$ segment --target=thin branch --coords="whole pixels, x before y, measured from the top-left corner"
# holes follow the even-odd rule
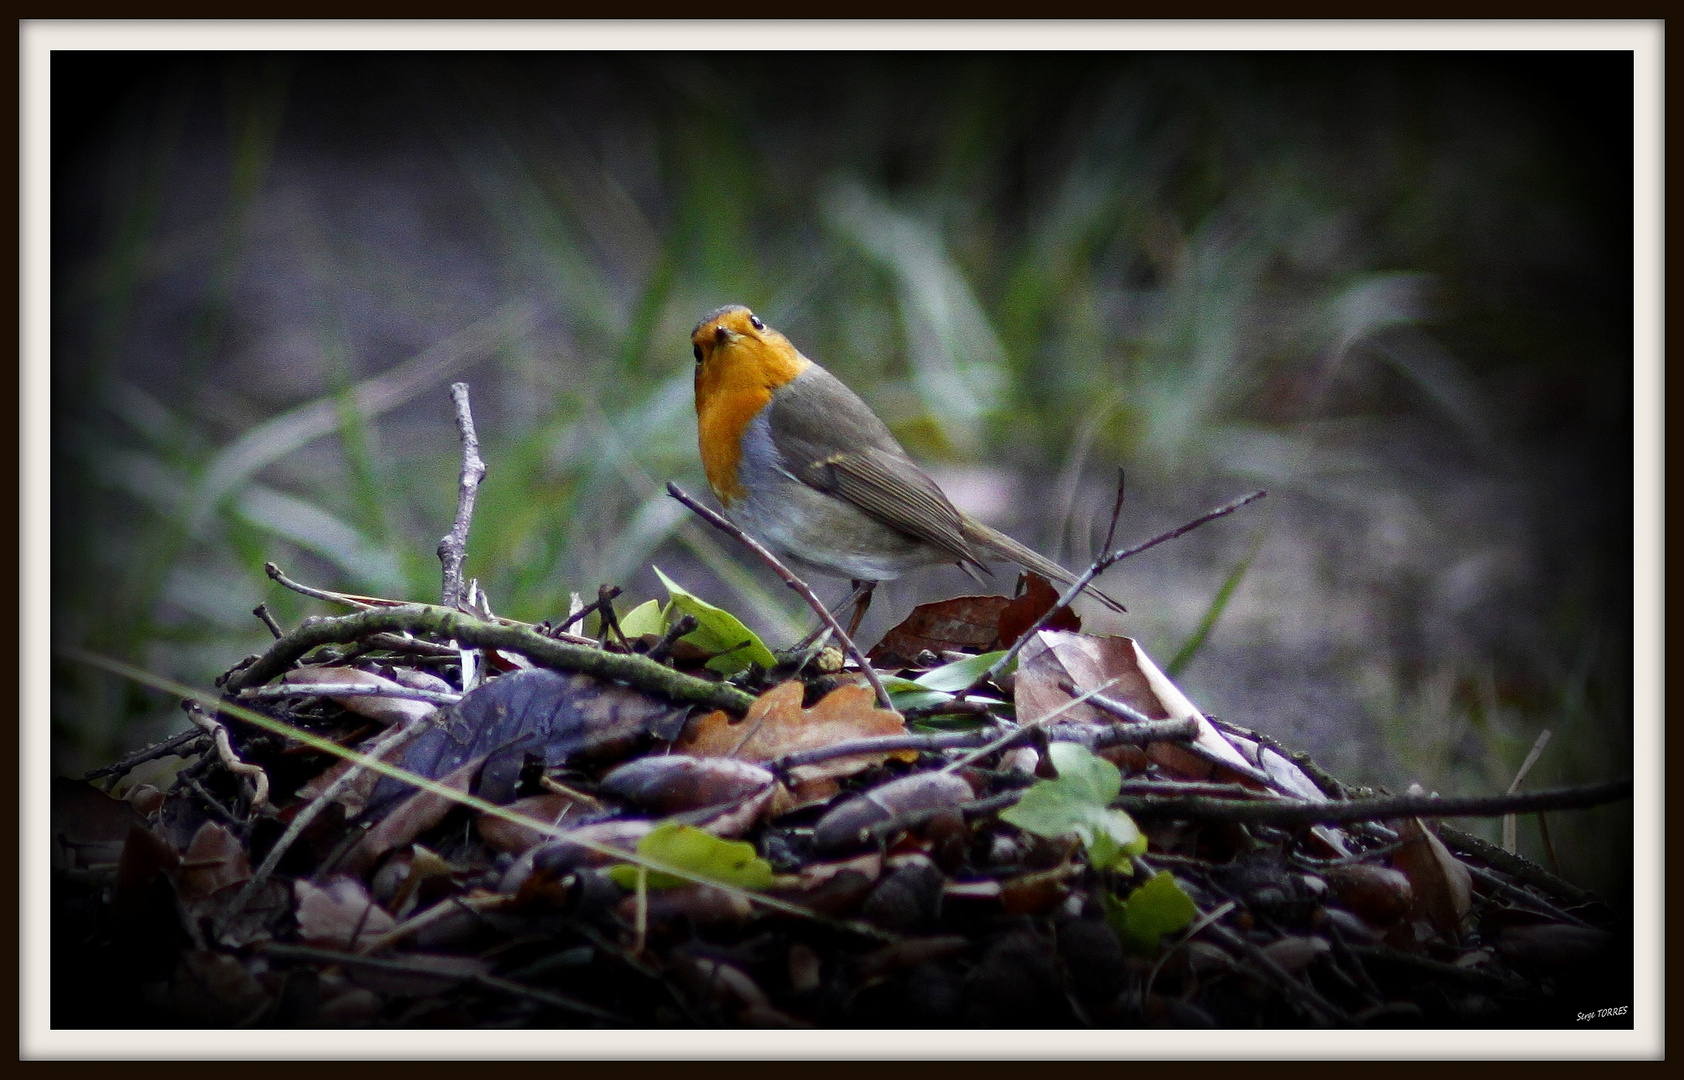
[[[470,408],[468,384],[464,381],[451,384],[450,391],[456,410],[456,420],[462,444],[462,465],[460,475],[457,513],[451,530],[439,543],[437,553],[443,566],[442,606],[456,607],[464,603],[465,591],[462,570],[466,555],[466,544],[479,484],[486,474],[486,467],[479,453],[479,445]]]
[[[149,761],[175,754],[179,750],[205,738],[205,734],[198,726],[178,733],[158,743],[135,752],[113,764],[87,772],[84,778],[89,781],[112,775],[120,776]]]
[[[265,603],[260,603],[252,612],[270,631],[273,636],[277,640],[285,636],[285,632],[275,619]]]
[[[373,686],[361,684],[324,684],[284,684],[247,688],[239,692],[240,699],[271,699],[293,697],[376,697],[422,701],[443,706],[455,705],[464,695],[452,692],[443,692],[395,685],[391,686]]]
[[[738,540],[758,556],[792,589],[804,598],[836,636],[849,656],[853,658],[876,693],[880,706],[886,710],[895,711],[893,704],[880,678],[862,652],[808,585],[789,570],[766,548],[721,515],[698,502],[675,483],[668,481],[667,492],[710,524]]]
[[[487,621],[444,607],[415,604],[369,610],[345,616],[309,619],[250,664],[230,674],[223,686],[228,694],[269,682],[314,648],[325,644],[357,641],[376,634],[403,631],[456,641],[467,647],[490,647],[520,653],[542,666],[615,680],[679,701],[744,713],[755,698],[732,686],[686,675],[637,655],[616,653],[548,638],[527,626]]]
[[[991,749],[1004,749],[1033,740],[1037,730],[1036,725],[1025,725],[1009,730],[1002,739],[994,731],[987,729],[940,733],[879,736],[850,740],[790,754],[776,760],[770,766],[775,772],[857,754],[913,750],[931,752],[989,746],[998,741]],[[1160,741],[1184,741],[1197,735],[1196,721],[1168,720],[1116,726],[1074,725],[1055,726],[1045,732],[1050,741],[1079,743],[1090,749],[1121,745],[1139,745]]]
[[[1523,857],[1509,852],[1474,835],[1447,825],[1441,825],[1438,830],[1441,839],[1454,850],[1473,856],[1502,871],[1552,896],[1576,905],[1604,903],[1593,894],[1565,880]]]
[[[1419,816],[1426,817],[1495,816],[1510,812],[1586,808],[1624,800],[1632,795],[1632,781],[1616,780],[1598,784],[1503,795],[1446,797],[1411,795],[1328,802],[1275,801],[1250,803],[1203,797],[1124,797],[1112,803],[1132,813],[1280,825],[1332,824]]]
[[[1210,511],[1176,528],[1128,548],[1111,552],[1094,561],[1085,572],[1077,577],[1047,612],[1033,625],[1022,633],[1009,649],[969,686],[958,692],[958,697],[962,698],[996,678],[1010,667],[1029,640],[1046,628],[1060,611],[1068,607],[1083,590],[1102,572],[1118,562],[1182,535],[1213,520],[1226,515],[1266,495],[1266,491],[1259,490]]]
[[[307,586],[288,578],[274,562],[266,562],[264,566],[266,574],[273,580],[290,590],[312,598],[351,607],[360,610],[369,610],[376,606],[346,595]]]

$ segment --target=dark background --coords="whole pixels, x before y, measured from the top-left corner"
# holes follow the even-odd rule
[[[499,613],[535,621],[611,580],[632,604],[660,593],[652,562],[783,645],[806,621],[784,591],[663,495],[668,478],[699,493],[687,334],[701,313],[743,301],[861,393],[966,509],[1074,566],[1102,543],[1118,467],[1130,478],[1120,538],[1142,539],[1257,486],[1265,502],[1112,570],[1103,581],[1131,615],[1089,612],[1089,629],[1134,635],[1204,709],[1299,745],[1350,781],[1461,792],[1503,790],[1542,728],[1555,734],[1530,787],[1630,775],[1632,436],[1632,68],[1628,54],[53,54],[53,636],[201,685],[268,640],[249,609],[266,600],[286,625],[321,609],[269,583],[263,560],[319,586],[424,600],[438,595],[435,547],[453,515],[457,446],[446,384],[467,378],[489,469],[468,559]],[[158,696],[61,660],[54,670],[55,764],[73,774],[180,727],[180,715]],[[1617,894],[1629,887],[1629,808],[1551,818],[1568,874]],[[956,570],[935,570],[880,589],[866,642],[923,600],[974,590]],[[406,392],[359,403],[355,387],[411,360]],[[315,401],[330,419],[302,439],[276,418]],[[1521,850],[1543,859],[1535,824],[1526,821]]]

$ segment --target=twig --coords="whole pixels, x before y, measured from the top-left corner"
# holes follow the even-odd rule
[[[601,617],[601,624],[599,638],[602,642],[606,642],[610,634],[616,639],[622,648],[630,652],[630,647],[620,626],[611,601],[620,594],[621,588],[603,583],[599,588],[597,607]]]
[[[115,763],[87,772],[84,778],[89,781],[112,775],[122,776],[140,764],[177,753],[176,751],[204,738],[205,734],[200,728],[194,727],[178,733],[160,742],[131,754]]]
[[[674,700],[744,713],[755,698],[734,687],[689,676],[634,654],[615,653],[552,639],[522,625],[488,622],[445,607],[416,604],[370,610],[338,617],[309,619],[255,661],[230,675],[223,687],[229,693],[267,683],[312,649],[330,643],[356,641],[375,634],[408,631],[460,642],[462,646],[489,647],[521,653],[540,665],[620,681]]]
[[[545,632],[552,636],[558,635],[564,632],[571,626],[583,620],[593,612],[599,611],[608,602],[619,596],[622,590],[619,586],[612,586],[606,594],[599,590],[599,597],[593,603],[581,606],[577,611],[571,613],[559,624]],[[573,594],[576,601],[578,599],[577,594]]]
[[[909,722],[935,716],[950,715],[972,715],[991,716],[990,710],[999,706],[998,702],[955,699],[907,709],[902,712],[903,718]]]
[[[1441,825],[1438,830],[1440,838],[1455,850],[1478,858],[1490,865],[1552,896],[1576,905],[1603,903],[1597,896],[1565,880],[1521,856],[1508,852],[1472,834],[1448,825]]]
[[[1623,800],[1632,796],[1632,781],[1618,780],[1598,784],[1507,795],[1446,797],[1422,795],[1408,795],[1321,803],[1293,801],[1245,802],[1204,797],[1122,797],[1112,803],[1132,813],[1280,825],[1329,824],[1406,817],[1498,816],[1507,812],[1585,808]]]
[[[1125,487],[1126,475],[1123,469],[1119,468],[1116,494],[1113,509],[1111,514],[1105,541],[1102,550],[1107,551],[1112,550],[1112,545],[1125,498]]]
[[[1125,703],[1098,693],[1090,695],[1089,702],[1125,722],[1139,724],[1153,722],[1152,718]],[[1060,678],[1056,683],[1063,692],[1073,695],[1082,692],[1069,678]]]
[[[351,607],[360,610],[370,610],[376,606],[354,598],[341,594],[306,586],[287,577],[274,562],[265,562],[264,567],[268,577],[290,590],[312,598]]]
[[[284,684],[247,688],[239,692],[240,699],[269,699],[293,697],[375,697],[423,701],[442,706],[454,705],[460,701],[463,695],[452,692],[444,692],[401,686],[373,686],[361,684],[325,684]]]
[[[875,692],[881,707],[890,711],[895,711],[887,691],[876,672],[862,652],[808,585],[785,567],[769,550],[719,514],[698,502],[675,483],[668,481],[667,492],[710,524],[732,536],[756,554],[792,589],[804,598],[836,636],[846,652],[852,657]]]
[[[1288,992],[1289,1000],[1296,998],[1327,1022],[1337,1021],[1349,1024],[1349,1017],[1315,990],[1307,981],[1293,976],[1270,957],[1257,945],[1219,922],[1211,921],[1204,926],[1203,932],[1215,937],[1230,949],[1241,953]]]
[[[1213,716],[1206,716],[1217,728],[1250,739],[1271,750],[1296,765],[1331,799],[1344,800],[1352,797],[1352,789],[1313,760],[1308,753],[1291,749],[1265,733],[1233,724]]]
[[[209,715],[195,702],[185,702],[183,708],[191,720],[206,733],[211,735],[222,763],[233,773],[251,778],[255,789],[251,804],[255,811],[268,803],[269,779],[261,767],[242,761],[232,748],[226,727]]]
[[[457,512],[451,531],[439,542],[437,553],[443,566],[442,606],[458,607],[466,600],[462,569],[466,554],[466,544],[479,484],[486,474],[486,467],[479,454],[479,445],[470,408],[468,384],[464,381],[451,384],[450,391],[456,413],[456,421],[462,444],[462,465],[460,474]]]
[[[237,917],[249,901],[266,882],[288,850],[314,819],[330,805],[334,799],[367,769],[360,763],[353,763],[348,769],[328,785],[312,800],[299,811],[236,898],[224,917],[225,924]],[[377,758],[402,745],[433,724],[430,717],[385,733],[365,752]]]
[[[1047,627],[1058,612],[1069,606],[1082,591],[1101,573],[1116,563],[1164,542],[1174,539],[1200,526],[1236,510],[1266,495],[1266,491],[1259,490],[1208,512],[1176,528],[1128,548],[1110,552],[1095,560],[1084,573],[1077,577],[1047,612],[1033,625],[1022,633],[1009,649],[967,687],[959,691],[956,696],[962,698],[996,678],[1012,664],[1030,639]]]
[[[988,728],[968,731],[867,737],[793,753],[775,761],[769,766],[774,772],[857,754],[884,753],[905,750],[935,752],[984,746],[999,737]],[[1193,737],[1197,730],[1195,721],[1174,720],[1105,727],[1078,725],[1055,726],[1044,733],[1052,742],[1076,742],[1092,749],[1128,744],[1137,745],[1158,741],[1177,741]],[[1012,728],[997,749],[1004,749],[1033,739],[1037,731],[1035,724]],[[1213,793],[1226,792],[1232,785],[1205,785]]]
[[[1018,732],[1046,726],[1052,720],[1111,686],[1117,679],[1111,679],[1102,685],[1075,697],[1031,723],[1011,731],[985,744],[974,751],[947,764],[941,771],[951,772],[1006,746],[1019,736]]]
[[[261,603],[253,610],[252,614],[265,624],[272,634],[274,638],[279,639],[285,636],[284,630],[275,619],[265,603]]]
[[[665,663],[667,656],[681,638],[695,631],[700,624],[692,614],[683,614],[644,655],[650,660]]]

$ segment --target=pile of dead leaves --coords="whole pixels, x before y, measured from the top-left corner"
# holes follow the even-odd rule
[[[1343,800],[1352,794],[1304,758],[1202,714],[1131,638],[1086,636],[1068,611],[1043,623],[1055,594],[1035,578],[1015,597],[966,597],[920,608],[871,652],[897,708],[887,710],[834,649],[779,657],[727,616],[669,582],[671,596],[601,622],[599,639],[548,633],[567,647],[642,658],[616,678],[538,665],[540,649],[470,644],[461,619],[447,636],[384,631],[345,641],[306,625],[319,644],[246,662],[223,678],[229,700],[168,747],[180,764],[159,786],[120,780],[121,799],[90,782],[59,780],[54,790],[53,1026],[265,1026],[1560,1026],[1597,980],[1628,998],[1630,954],[1606,908],[1544,872],[1419,818],[1347,825],[1271,826],[1177,810],[1181,798],[1257,803]],[[744,709],[695,705],[702,691],[742,701]],[[681,677],[686,699],[637,673]]]

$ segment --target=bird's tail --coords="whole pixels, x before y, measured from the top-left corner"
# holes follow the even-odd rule
[[[970,543],[1018,564],[1044,577],[1067,587],[1076,580],[1076,575],[1007,536],[966,516],[963,522],[965,539]],[[1083,590],[1114,611],[1124,613],[1127,609],[1120,603],[1090,584]]]

